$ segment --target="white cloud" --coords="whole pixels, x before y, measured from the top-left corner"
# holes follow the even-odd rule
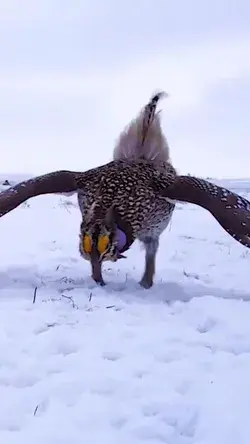
[[[91,19],[91,16],[98,17],[98,11],[102,12],[103,8],[101,6],[96,12],[93,6],[93,1],[89,0],[72,0],[70,6],[67,0],[21,0],[23,1],[15,0],[1,0],[0,5],[0,23],[9,27],[24,27],[28,25],[40,25],[44,23],[48,26],[56,21],[57,21],[57,26],[60,21],[64,24],[73,21],[86,17],[87,20]]]
[[[231,140],[241,139],[241,151],[249,141],[249,132],[246,125],[232,125],[229,114],[234,105],[227,100],[220,126],[214,125],[212,109],[219,105],[215,93],[230,79],[235,80],[230,87],[239,92],[241,78],[250,79],[250,63],[249,59],[250,33],[245,34],[238,26],[231,28],[232,16],[221,15],[225,20],[221,26],[207,18],[198,1],[193,0],[192,15],[184,0],[176,2],[169,2],[168,7],[160,0],[162,9],[156,11],[152,1],[147,0],[143,9],[141,0],[134,5],[131,16],[131,0],[123,4],[119,16],[117,6],[112,0],[97,6],[97,2],[74,0],[70,5],[66,0],[22,1],[0,2],[0,18],[6,33],[6,38],[0,44],[3,65],[0,74],[0,143],[4,150],[4,155],[1,160],[1,169],[40,172],[56,168],[84,169],[104,162],[110,159],[114,142],[123,126],[136,114],[155,90],[163,89],[169,93],[169,98],[160,106],[165,109],[162,118],[165,131],[171,143],[172,157],[181,170],[191,170],[198,174],[218,174],[221,161],[226,175],[233,174],[237,165],[236,175],[246,175],[247,166],[238,162]],[[210,1],[210,9],[205,12],[211,18],[216,3]],[[179,18],[175,26],[165,19],[170,16]],[[193,34],[188,22],[187,17],[193,19]],[[242,123],[241,110],[234,118]],[[235,14],[234,23],[240,23],[240,15]],[[214,164],[215,154],[220,161]],[[175,28],[184,32],[177,35]],[[214,129],[211,133],[209,121]]]
[[[239,38],[231,36],[223,41],[212,40],[198,43],[195,46],[178,48],[171,52],[162,50],[155,54],[150,54],[146,57],[135,61],[130,66],[124,67],[118,73],[114,74],[114,78],[112,82],[114,86],[114,96],[119,97],[119,102],[123,96],[128,103],[138,102],[138,97],[142,102],[148,99],[149,93],[157,88],[165,89],[170,95],[170,100],[174,107],[188,109],[193,106],[197,106],[204,99],[209,88],[213,85],[222,80],[237,78],[247,75],[250,76],[250,60],[248,56],[250,45],[250,34],[248,38]]]

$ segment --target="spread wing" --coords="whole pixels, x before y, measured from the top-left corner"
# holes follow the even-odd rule
[[[192,203],[200,206],[207,210],[216,218],[219,223],[232,237],[245,246],[250,248],[250,202],[244,198],[232,192],[225,188],[220,187],[212,183],[205,180],[190,176],[178,176],[174,182],[163,190],[160,194],[175,200]]]
[[[57,171],[30,179],[17,184],[0,193],[0,217],[1,217],[15,208],[28,199],[42,194],[59,193],[67,193],[76,191],[84,181],[85,173],[78,173],[69,171],[65,171]]]

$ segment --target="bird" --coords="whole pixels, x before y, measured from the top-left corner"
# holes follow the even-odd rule
[[[5,190],[0,193],[0,218],[32,197],[47,194],[71,194],[76,193],[81,217],[79,232],[79,254],[85,260],[89,261],[91,268],[91,276],[98,285],[102,286],[106,284],[102,274],[102,264],[106,261],[114,262],[127,257],[123,254],[129,250],[136,240],[142,243],[145,251],[144,270],[139,283],[145,290],[153,287],[156,268],[156,257],[160,242],[160,237],[171,221],[177,202],[184,202],[197,205],[210,212],[227,233],[244,246],[250,249],[250,202],[241,196],[202,178],[189,175],[179,175],[171,160],[169,145],[161,124],[160,113],[157,109],[159,101],[168,95],[163,91],[159,91],[152,96],[148,102],[121,132],[114,144],[113,159],[106,164],[81,172],[66,170],[55,171],[23,181]]]

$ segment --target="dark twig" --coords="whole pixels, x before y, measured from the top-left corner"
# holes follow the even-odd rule
[[[33,297],[33,305],[36,301],[37,289],[37,287],[35,287]]]
[[[93,294],[92,293],[91,291],[89,297],[89,302],[91,302]]]
[[[72,297],[71,296],[67,296],[63,294],[62,293],[62,297],[71,301],[73,309],[74,308],[79,309],[78,305],[76,304],[75,303]]]
[[[39,406],[39,405],[37,405],[33,413],[33,414],[35,417],[38,410]]]

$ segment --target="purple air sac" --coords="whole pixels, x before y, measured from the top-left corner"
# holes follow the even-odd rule
[[[125,245],[127,241],[126,235],[122,230],[118,229],[117,230],[116,235],[117,241],[117,245],[118,251],[121,251]]]

